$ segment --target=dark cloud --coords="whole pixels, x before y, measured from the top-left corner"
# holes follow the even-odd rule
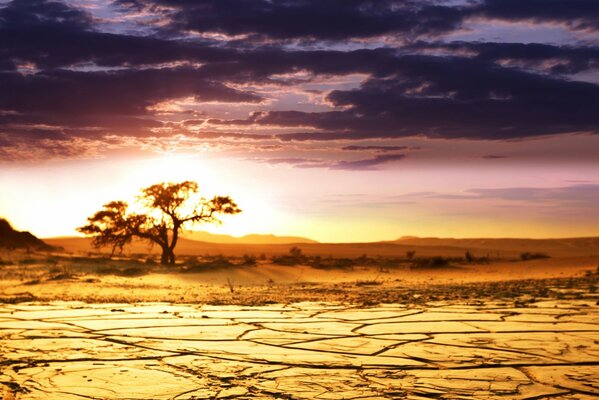
[[[405,158],[405,154],[384,154],[382,155],[378,155],[372,158],[360,160],[352,161],[340,161],[336,163],[330,167],[331,169],[342,170],[367,170],[374,169],[378,166],[392,162],[401,160]]]
[[[596,0],[528,0],[524,1],[518,0],[484,0],[467,11],[471,15],[480,16],[492,19],[497,19],[507,21],[554,22],[563,23],[575,29],[591,29],[595,30],[599,29],[599,6]]]
[[[213,131],[209,132],[203,131],[196,134],[191,134],[193,137],[205,139],[232,139],[255,140],[266,140],[275,138],[271,135],[269,135],[250,133],[226,132]]]
[[[410,149],[413,149],[406,146],[374,146],[372,145],[368,146],[350,145],[342,147],[342,150],[349,151],[367,151],[367,152],[371,151],[379,153],[383,153],[399,151]]]
[[[503,159],[508,158],[508,156],[502,155],[488,154],[490,155],[486,155],[482,156],[483,159],[492,160],[499,159]]]
[[[0,134],[3,140],[62,141],[79,137],[102,137],[107,134],[154,137],[163,134],[184,134],[195,137],[264,140],[317,140],[395,138],[420,135],[433,138],[510,139],[576,132],[599,133],[599,85],[577,81],[571,75],[598,69],[599,48],[595,46],[510,43],[442,42],[439,36],[463,28],[463,22],[472,17],[512,21],[559,22],[576,29],[597,29],[597,1],[516,0],[490,0],[459,3],[428,1],[364,0],[278,0],[123,0],[115,2],[123,14],[140,8],[154,17],[143,30],[112,29],[110,33],[102,30],[102,23],[74,2],[15,0],[0,6]],[[359,85],[340,86],[329,93],[318,87],[331,110],[308,113],[282,102],[271,108],[265,84],[292,92],[309,89],[297,85],[309,82],[316,87],[328,78],[361,73],[365,80]],[[219,119],[200,110],[196,113],[161,112],[153,106],[187,96],[199,102],[262,103],[248,118]],[[407,150],[402,146],[346,146],[343,150],[376,153],[375,158],[325,165],[336,169],[369,168],[404,157],[392,152]],[[278,126],[299,131],[292,134],[252,135],[236,132],[196,132],[194,126],[213,124],[245,126],[250,132],[253,127]],[[232,39],[192,35],[188,31],[244,36]],[[369,48],[385,39],[389,47]]]
[[[147,108],[159,102],[181,97],[192,96],[200,101],[241,102],[258,102],[262,98],[250,92],[242,92],[231,88],[220,82],[203,79],[200,72],[191,68],[175,68],[171,69],[152,69],[105,72],[80,72],[65,70],[54,70],[31,75],[24,75],[16,73],[0,73],[0,80],[3,89],[0,93],[0,110],[11,110],[18,114],[0,117],[0,127],[4,119],[4,124],[45,124],[75,127],[99,127],[118,132],[136,133],[135,131],[158,127],[163,124],[154,119]]]
[[[429,50],[444,50],[455,55],[464,54],[470,52],[472,57],[482,61],[497,63],[498,62],[513,66],[520,66],[540,69],[553,74],[573,74],[589,70],[599,70],[599,47],[585,46],[562,46],[534,43],[506,43],[484,42],[453,42],[449,43],[437,42],[418,42],[406,47],[414,51]]]
[[[65,70],[56,70],[30,75],[23,75],[15,73],[5,73],[0,75],[5,90],[0,95],[0,108],[20,112],[45,112],[61,114],[72,113],[135,115],[146,114],[146,108],[161,101],[184,96],[196,96],[199,101],[258,102],[261,98],[251,93],[241,92],[214,81],[204,80],[198,71],[190,68],[176,68],[174,69],[152,69],[105,72],[80,72]]]
[[[307,165],[314,166],[314,165],[321,166],[324,164],[324,161],[320,159],[309,158],[297,157],[278,157],[273,158],[268,158],[259,159],[257,160],[265,163],[277,165],[275,164],[303,165]]]
[[[400,35],[408,38],[423,35],[439,35],[459,29],[468,18],[476,17],[494,20],[561,23],[573,29],[599,29],[599,8],[595,0],[487,0],[466,2],[462,4],[443,1],[367,0],[290,0],[280,1],[258,0],[117,0],[116,3],[127,9],[132,8],[158,13],[163,26],[166,20],[168,28],[174,31],[193,31],[203,33],[219,33],[231,36],[240,35],[278,40],[297,39],[326,40],[340,40],[356,38],[366,38],[385,35]]]
[[[363,170],[372,170],[379,166],[392,162],[401,160],[405,158],[405,154],[381,154],[370,158],[357,160],[331,160],[320,158],[292,157],[253,158],[253,161],[276,165],[281,164],[291,165],[297,168],[327,168],[333,170],[352,170],[356,171]]]
[[[91,18],[87,13],[63,3],[40,0],[22,1],[17,0],[7,4],[4,8],[0,8],[0,70],[14,70],[15,63],[32,62],[39,68],[57,68],[81,63],[104,67],[149,65],[179,61],[196,62],[210,62],[231,60],[236,55],[235,51],[214,46],[213,42],[202,40],[191,41],[183,40],[172,40],[151,36],[136,36],[124,33],[109,33],[98,31]]]
[[[314,140],[350,138],[401,137],[419,135],[432,137],[483,139],[508,139],[574,132],[599,132],[599,86],[591,83],[572,81],[511,68],[505,68],[486,62],[458,57],[404,56],[398,58],[395,75],[384,79],[371,78],[359,88],[350,90],[335,90],[328,95],[328,100],[343,111],[312,113],[293,111],[275,111],[254,116],[251,122],[257,124],[288,126],[311,126],[326,131],[281,135],[281,139]]]
[[[51,26],[56,27],[60,26],[69,27],[72,29],[86,29],[92,27],[92,17],[82,9],[71,7],[64,3],[59,1],[35,0],[16,0],[10,2],[0,10],[0,23],[3,28],[20,28],[24,27],[33,28],[41,26]]]
[[[165,17],[169,18],[171,28],[182,31],[215,32],[230,35],[255,35],[278,39],[306,38],[324,40],[336,40],[348,38],[362,38],[397,33],[417,35],[424,34],[436,34],[454,29],[461,21],[462,13],[459,7],[447,7],[429,2],[386,0],[323,0],[319,1],[297,0],[274,1],[262,0],[232,0],[228,1],[214,0],[191,1],[183,0],[118,0],[118,4],[135,8],[155,10],[157,5],[168,7]]]

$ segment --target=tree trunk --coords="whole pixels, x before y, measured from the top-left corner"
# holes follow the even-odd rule
[[[168,252],[169,264],[174,265],[175,263],[175,257],[174,250],[177,244],[178,240],[179,231],[181,224],[179,221],[174,221],[174,225],[172,233],[172,237],[170,245],[168,247]]]
[[[175,255],[174,253],[169,247],[165,246],[166,247],[162,247],[161,262],[162,265],[174,265],[175,263]]]
[[[169,255],[169,250],[167,246],[163,246],[162,249],[161,260],[161,264],[164,265],[168,265],[170,260]]]

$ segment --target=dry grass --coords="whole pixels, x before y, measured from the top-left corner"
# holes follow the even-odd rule
[[[471,265],[461,258],[391,257],[372,257],[342,258],[311,256],[295,253],[302,263],[297,265],[277,265],[267,258],[211,256],[182,258],[181,263],[174,267],[163,267],[143,255],[132,258],[81,257],[62,254],[2,253],[0,269],[0,301],[11,302],[38,300],[73,300],[89,302],[153,302],[158,301],[221,304],[262,304],[313,301],[356,302],[360,304],[374,304],[390,302],[414,303],[438,300],[496,298],[520,301],[524,298],[597,297],[597,270],[599,257],[537,259],[524,261],[498,260],[489,264]]]

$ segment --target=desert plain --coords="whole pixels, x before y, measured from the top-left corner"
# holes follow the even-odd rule
[[[120,256],[98,253],[85,238],[59,238],[45,241],[61,249],[47,252],[4,249],[0,257],[0,382],[4,399],[249,399],[260,398],[309,399],[589,399],[599,397],[599,240],[593,238],[556,240],[430,239],[406,238],[392,242],[349,244],[251,244],[211,243],[185,240],[181,243],[176,266],[157,265],[154,251],[138,243]]]

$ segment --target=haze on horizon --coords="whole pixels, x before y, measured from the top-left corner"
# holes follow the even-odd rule
[[[245,212],[217,227],[198,228],[238,236],[253,233],[308,237],[323,242],[392,240],[404,235],[451,237],[570,237],[599,235],[599,6],[595,0],[496,0],[419,2],[387,0],[291,0],[275,2],[264,0],[133,0],[97,1],[0,0],[0,216],[9,219],[16,228],[44,237],[73,235],[86,218],[110,200],[131,200],[141,188],[162,181],[196,180],[207,196],[218,193],[230,194]]]

